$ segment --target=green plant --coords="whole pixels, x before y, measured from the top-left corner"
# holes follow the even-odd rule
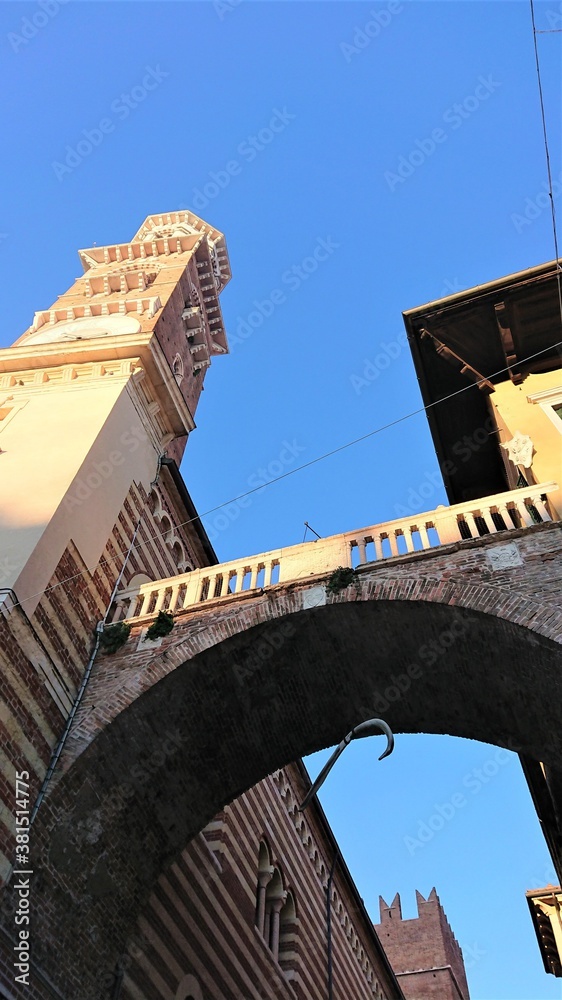
[[[124,622],[118,622],[105,627],[100,636],[100,645],[103,652],[109,655],[114,653],[125,644],[129,636],[131,629],[131,625]]]
[[[327,593],[332,594],[336,594],[348,587],[351,583],[356,584],[358,579],[356,571],[354,569],[339,566],[330,576],[326,589]]]
[[[146,639],[153,640],[166,636],[171,632],[174,626],[174,621],[173,614],[169,612],[160,611],[155,620],[149,627],[146,634]]]

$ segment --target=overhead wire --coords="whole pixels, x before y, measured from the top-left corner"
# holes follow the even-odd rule
[[[317,464],[372,437],[401,424],[405,421],[449,400],[468,390],[479,386],[508,371],[507,366],[494,373],[428,404],[411,411],[286,472],[211,508],[204,512],[177,524],[176,528],[186,527],[190,524],[203,518],[270,486]],[[537,37],[538,33],[552,33],[536,28],[534,0],[530,0],[530,4],[535,60],[547,170],[549,200],[550,198],[559,310],[562,325],[562,267],[559,256],[556,217],[552,179],[551,163]],[[70,576],[21,601],[14,602],[10,607],[14,608],[41,597],[55,589],[83,576],[92,574],[92,570],[86,569]],[[164,537],[165,532],[156,532],[147,540],[117,553],[124,556],[140,550],[156,539]],[[522,359],[521,365],[553,349],[562,350],[562,340]],[[110,562],[102,556],[96,568],[102,567]],[[558,29],[552,29],[555,34]]]
[[[491,374],[426,405],[417,408],[364,434],[302,464],[260,485],[235,496],[195,516],[177,524],[176,528],[185,527],[223,508],[317,464],[366,440],[394,427],[471,389],[479,387],[494,378],[509,371],[507,366]],[[86,569],[61,580],[43,590],[20,601],[12,603],[11,608],[18,607],[29,601],[39,598],[63,585],[88,574],[92,574],[92,570]],[[146,540],[127,550],[122,550],[117,554],[122,555],[140,550],[156,539],[165,538],[165,532],[156,532]],[[522,359],[518,364],[523,364],[551,350],[562,347],[562,340]],[[96,569],[110,562],[102,557],[97,565]]]

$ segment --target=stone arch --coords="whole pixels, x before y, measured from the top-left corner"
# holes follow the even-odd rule
[[[49,915],[63,940],[65,928],[77,951],[81,935],[87,935],[82,902],[88,900],[88,934],[94,925],[109,965],[115,958],[158,874],[221,807],[271,772],[299,756],[335,743],[356,723],[376,713],[385,717],[395,731],[445,733],[496,743],[555,766],[562,752],[562,650],[545,632],[562,635],[558,610],[538,608],[531,598],[481,585],[457,585],[431,580],[386,580],[381,584],[364,577],[360,589],[341,593],[323,605],[303,609],[303,584],[280,586],[270,593],[244,596],[190,612],[156,651],[136,652],[135,641],[107,667],[101,663],[90,702],[86,703],[66,759],[66,770],[44,803],[34,834],[43,849],[45,898],[61,909]],[[104,715],[117,697],[123,710],[101,731],[92,699]],[[83,958],[83,981],[99,973],[99,957]],[[57,972],[48,953],[42,956],[56,983]],[[109,934],[105,917],[108,905],[116,916]]]
[[[170,542],[172,538],[173,534],[173,526],[171,521],[169,517],[165,512],[160,517],[160,531],[163,538],[166,543]]]

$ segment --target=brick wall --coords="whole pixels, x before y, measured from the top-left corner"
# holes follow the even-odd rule
[[[406,998],[410,1000],[469,1000],[469,992],[461,949],[450,927],[434,887],[426,900],[420,893],[416,892],[418,915],[415,919],[403,920],[400,895],[396,895],[390,906],[380,896],[380,922],[376,928],[386,952],[397,975]]]

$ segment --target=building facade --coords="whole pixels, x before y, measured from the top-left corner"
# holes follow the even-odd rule
[[[49,308],[35,314],[33,324],[13,346],[0,352],[0,662],[0,877],[6,886],[0,901],[0,993],[7,998],[83,1000],[259,1000],[273,997],[319,1000],[328,994],[335,1000],[400,1000],[405,994],[349,874],[319,804],[314,801],[304,815],[297,809],[310,784],[305,769],[298,762],[276,772],[229,805],[159,873],[117,962],[108,967],[93,937],[78,961],[71,940],[54,957],[51,941],[36,937],[28,959],[24,888],[13,877],[29,863],[29,827],[56,787],[64,768],[65,743],[83,694],[100,665],[106,672],[118,627],[130,605],[128,595],[149,581],[170,579],[172,585],[144,609],[150,616],[174,608],[183,595],[178,575],[218,562],[178,470],[209,365],[228,349],[218,298],[231,273],[223,235],[187,211],[149,217],[130,242],[80,251],[85,274]],[[107,797],[85,831],[93,843],[106,811],[123,807]],[[152,759],[175,752],[172,731],[136,780],[151,780]],[[96,867],[92,899],[104,898],[106,873],[102,854]],[[215,597],[230,594],[228,574]],[[52,861],[53,847],[37,863]],[[114,703],[120,703],[118,675]]]
[[[161,876],[139,921],[123,964],[122,1000],[204,1000],[323,1000],[330,995],[334,1000],[398,1000],[403,994],[390,962],[350,876],[324,814],[316,799],[302,814],[297,809],[311,784],[304,766],[299,762],[276,772],[230,804],[189,844],[168,871]]]
[[[450,502],[454,504],[467,498],[483,498],[502,490],[551,481],[557,487],[548,495],[554,521],[562,519],[562,310],[560,261],[552,261],[405,312],[404,320],[435,447]],[[557,873],[562,872],[562,770],[520,753],[520,760]],[[526,894],[546,971],[561,977],[560,886],[531,890]],[[502,530],[512,513],[499,505],[488,519],[475,517],[475,528],[480,536]],[[544,604],[560,597],[560,581],[544,562],[542,583],[535,596]],[[530,526],[539,519],[532,504],[521,514],[520,527]]]

